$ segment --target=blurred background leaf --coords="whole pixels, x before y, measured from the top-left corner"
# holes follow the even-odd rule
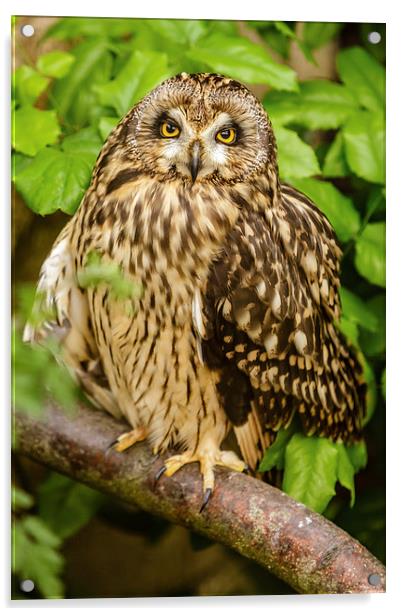
[[[106,497],[94,490],[69,478],[54,472],[41,484],[39,491],[38,505],[41,518],[54,533],[59,537],[64,540],[74,534],[92,518],[106,498]]]
[[[197,46],[188,52],[187,56],[193,60],[203,63],[212,71],[231,76],[236,79],[250,83],[265,83],[281,90],[298,90],[297,81],[295,72],[288,67],[275,62],[263,48],[244,38],[236,37],[230,37],[219,34],[214,34],[199,42]]]

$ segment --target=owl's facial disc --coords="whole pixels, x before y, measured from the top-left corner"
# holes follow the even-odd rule
[[[244,181],[254,172],[262,172],[270,158],[275,158],[275,146],[271,128],[264,109],[257,99],[242,85],[230,79],[208,74],[180,75],[161,83],[135,110],[129,135],[131,147],[142,160],[145,169],[164,182],[179,179],[186,183],[228,182],[233,183]]]
[[[174,168],[182,177],[191,178],[192,182],[204,180],[214,175],[228,180],[233,172],[235,163],[241,159],[241,148],[246,146],[247,140],[251,143],[256,131],[251,122],[242,122],[241,124],[227,112],[218,112],[207,122],[191,121],[185,109],[179,107],[170,109],[161,118],[159,127],[161,152],[162,156],[159,160],[159,164],[165,166],[165,170]]]

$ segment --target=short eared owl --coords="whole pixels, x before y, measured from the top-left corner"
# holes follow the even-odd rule
[[[57,319],[36,331],[27,326],[26,339],[38,339],[53,327],[63,331],[64,359],[93,401],[117,417],[125,417],[133,428],[116,440],[115,447],[120,452],[139,440],[147,439],[156,453],[176,446],[178,454],[166,459],[163,470],[168,477],[188,462],[199,462],[206,501],[214,486],[214,465],[222,465],[234,470],[255,469],[276,431],[298,415],[305,432],[348,441],[360,435],[365,403],[365,388],[360,365],[334,323],[340,319],[339,282],[340,249],[328,220],[306,196],[279,181],[275,138],[264,108],[244,85],[216,74],[181,74],[162,83],[131,110],[110,135],[99,155],[90,186],[76,214],[62,231],[42,267],[39,286],[48,304],[56,307]],[[104,262],[117,263],[126,277],[141,284],[142,295],[132,313],[112,293],[106,283],[80,288],[79,279],[91,251],[99,252]],[[221,450],[221,443],[233,427],[242,459],[235,452]]]

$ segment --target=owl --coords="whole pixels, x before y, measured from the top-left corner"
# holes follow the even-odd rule
[[[279,180],[275,137],[266,112],[254,95],[241,83],[217,74],[182,74],[164,81],[127,113],[108,138],[99,155],[89,187],[78,210],[60,234],[42,267],[38,287],[46,307],[53,307],[55,316],[38,327],[26,326],[25,339],[39,341],[53,332],[61,339],[63,359],[93,402],[117,418],[126,418],[131,428],[112,444],[119,453],[141,440],[147,440],[155,453],[162,454],[170,447],[177,451],[166,459],[158,475],[170,476],[187,464],[198,461],[203,483],[203,507],[214,489],[214,468],[217,464],[235,471],[254,470],[279,429],[288,426],[297,415],[305,432],[348,442],[360,437],[365,408],[365,386],[360,364],[337,326],[340,318],[339,279],[341,251],[329,221],[308,197]],[[116,265],[127,279],[140,285],[142,291],[132,311],[112,293],[106,280],[90,286],[80,285],[80,277],[92,252],[100,254],[102,263]],[[239,452],[220,448],[229,431],[234,432]]]

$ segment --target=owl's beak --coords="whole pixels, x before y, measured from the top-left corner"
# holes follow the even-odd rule
[[[200,160],[201,162],[200,153],[200,145],[199,141],[195,141],[193,145],[190,162],[190,167],[191,175],[193,183],[194,183],[197,177],[200,167]]]

